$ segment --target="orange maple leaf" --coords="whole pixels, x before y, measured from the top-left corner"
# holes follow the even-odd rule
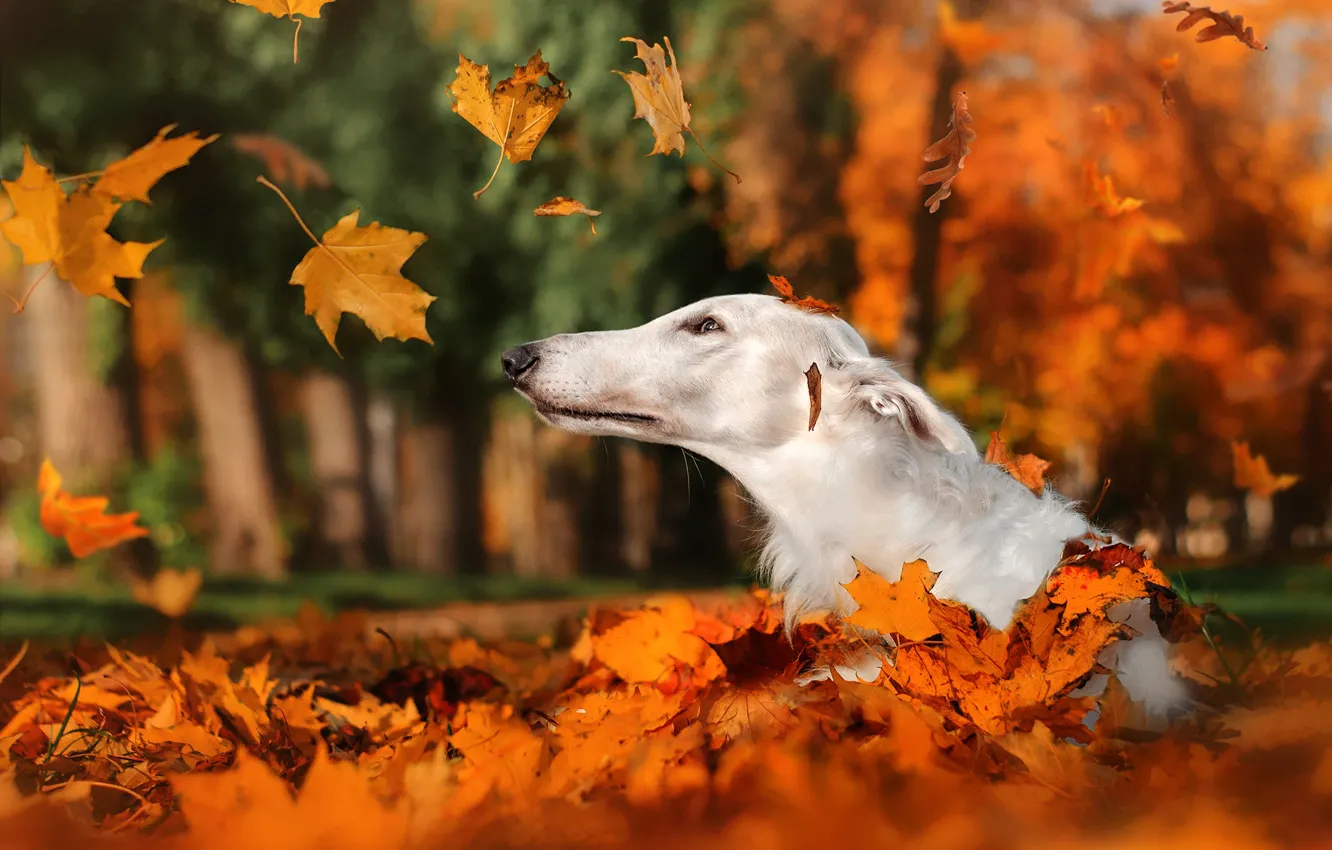
[[[41,496],[40,519],[43,528],[52,536],[63,537],[74,557],[81,558],[99,550],[113,547],[123,542],[148,535],[147,529],[135,525],[139,515],[137,511],[114,515],[104,513],[110,501],[103,497],[75,497],[61,489],[62,477],[47,458],[40,467],[37,487]]]
[[[261,176],[257,180],[278,194],[307,235],[316,243],[292,272],[289,283],[305,287],[305,313],[314,317],[317,325],[334,351],[339,353],[335,338],[343,313],[349,312],[361,317],[379,341],[389,337],[403,340],[418,339],[434,344],[425,326],[425,311],[436,298],[400,274],[401,267],[427,238],[424,234],[383,226],[376,222],[364,227],[356,225],[361,211],[354,211],[341,219],[320,238],[314,236],[285,195],[277,186]]]
[[[448,88],[453,100],[452,110],[500,147],[501,152],[491,177],[483,187],[472,194],[477,198],[488,189],[506,157],[512,164],[530,160],[537,146],[571,95],[563,82],[554,76],[538,49],[525,66],[515,66],[514,74],[491,89],[491,76],[488,65],[480,65],[460,54],[456,80]],[[538,83],[544,75],[552,84],[544,87]]]
[[[924,560],[917,560],[904,564],[898,581],[892,583],[856,560],[857,576],[850,582],[843,585],[860,607],[846,619],[849,624],[887,635],[897,635],[908,641],[921,641],[939,633],[940,629],[930,617],[929,594],[937,579],[937,574],[930,571]]]
[[[581,202],[569,197],[558,196],[536,207],[533,213],[537,216],[566,216],[580,214],[587,216],[593,234],[596,235],[596,227],[593,217],[601,215],[601,211],[590,209]]]
[[[165,137],[178,125],[172,124],[160,129],[154,139],[102,170],[93,188],[94,192],[118,200],[138,201],[150,205],[149,190],[167,173],[182,167],[203,147],[219,138],[218,133],[201,139],[196,130],[170,139]]]
[[[1261,455],[1251,455],[1248,442],[1231,441],[1234,470],[1234,483],[1236,487],[1249,491],[1259,496],[1267,497],[1293,486],[1300,480],[1299,476],[1291,474],[1273,475],[1265,457]]]
[[[202,585],[203,575],[199,569],[179,570],[163,569],[155,573],[151,580],[134,579],[131,589],[134,600],[157,610],[166,616],[175,619],[184,615],[191,607]]]
[[[299,59],[298,47],[299,35],[303,21],[294,17],[298,15],[318,19],[321,15],[321,7],[333,0],[230,0],[230,2],[246,5],[276,17],[295,21],[296,25],[293,37],[293,63],[298,63]]]
[[[1042,495],[1045,487],[1044,474],[1052,464],[1033,454],[1023,454],[1011,456],[1000,431],[993,431],[985,455],[985,462],[1001,466],[1012,476],[1038,496]]]
[[[924,202],[931,213],[937,212],[942,201],[950,197],[952,184],[964,167],[964,160],[970,153],[970,144],[978,135],[971,129],[972,117],[968,111],[966,93],[961,91],[955,100],[947,134],[929,146],[922,154],[922,159],[928,163],[943,159],[949,160],[943,166],[926,172],[918,177],[918,184],[923,185],[939,184],[939,188]]]
[[[308,187],[325,188],[331,185],[331,177],[320,163],[290,143],[275,136],[263,134],[235,134],[228,137],[233,148],[263,161],[265,171],[276,182],[282,184],[288,183],[299,191]]]
[[[692,675],[692,682],[702,684],[724,676],[726,669],[720,658],[706,641],[692,633],[697,621],[692,603],[681,596],[666,596],[647,603],[643,610],[633,612],[604,631],[590,634],[591,653],[628,683],[659,684],[678,674],[677,662],[686,666]]]
[[[809,296],[797,298],[794,293],[793,287],[786,277],[778,275],[769,275],[768,279],[781,296],[782,301],[814,313],[826,313],[834,315],[839,314],[839,308],[822,300]]]
[[[1176,27],[1177,32],[1186,31],[1205,19],[1213,22],[1195,35],[1195,42],[1208,42],[1229,36],[1234,38],[1252,49],[1265,51],[1267,47],[1264,43],[1256,38],[1252,27],[1244,27],[1243,15],[1233,15],[1227,11],[1215,12],[1210,6],[1194,7],[1190,2],[1174,2],[1163,0],[1162,9],[1164,14],[1183,12],[1187,14]]]
[[[0,223],[0,231],[22,251],[25,264],[51,262],[56,273],[86,296],[99,295],[127,306],[129,302],[116,289],[115,278],[139,278],[143,276],[142,265],[148,254],[162,243],[117,242],[105,231],[122,204],[86,184],[67,197],[49,170],[38,164],[25,145],[23,170],[17,181],[0,181],[14,206],[15,216]],[[24,303],[15,301],[19,310]]]

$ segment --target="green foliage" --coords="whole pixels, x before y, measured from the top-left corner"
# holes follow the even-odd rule
[[[40,524],[40,496],[34,487],[13,490],[0,511],[6,519],[6,523],[15,535],[20,549],[20,558],[24,563],[42,567],[52,565],[67,551],[62,540],[48,535]]]
[[[206,563],[206,553],[202,541],[189,530],[189,514],[203,510],[204,499],[198,483],[201,479],[198,460],[190,456],[183,455],[170,446],[156,453],[149,465],[137,467],[128,474],[120,492],[126,493],[125,501],[141,514],[139,524],[149,530],[153,542],[159,550],[164,564],[177,567],[190,567]]]

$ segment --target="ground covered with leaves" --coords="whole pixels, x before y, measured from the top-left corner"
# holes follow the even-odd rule
[[[932,596],[929,565],[915,561],[895,584],[863,570],[847,588],[861,606],[849,624],[895,636],[874,681],[862,681],[845,665],[877,649],[833,619],[805,619],[786,632],[779,601],[760,590],[717,608],[666,595],[635,610],[593,610],[573,644],[426,640],[404,648],[351,613],[328,620],[313,610],[280,627],[104,648],[95,656],[29,649],[0,671],[0,831],[9,847],[106,846],[300,848],[458,846],[829,846],[1012,847],[1327,847],[1332,831],[1332,642],[1281,650],[1254,636],[1246,646],[1222,646],[1206,625],[1216,614],[1185,604],[1142,552],[1118,545],[1091,551],[1078,545],[1005,631],[992,629],[965,607]],[[1107,674],[1105,649],[1132,635],[1106,613],[1123,601],[1145,598],[1199,704],[1166,726],[1150,721],[1111,676],[1101,697],[1075,695],[1089,682]]]

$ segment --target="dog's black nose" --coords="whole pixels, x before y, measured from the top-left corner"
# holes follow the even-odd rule
[[[509,348],[501,354],[502,369],[509,380],[516,383],[522,375],[529,371],[538,360],[535,346],[530,343]]]

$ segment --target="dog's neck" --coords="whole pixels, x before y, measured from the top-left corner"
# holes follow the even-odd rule
[[[835,411],[813,431],[771,449],[712,458],[733,474],[766,516],[770,525],[760,561],[774,588],[785,592],[788,617],[815,610],[853,611],[856,605],[842,586],[856,576],[853,557],[890,580],[898,579],[903,563],[923,557],[940,576],[935,593],[972,605],[996,626],[1006,625],[1017,602],[1032,593],[1059,561],[1064,541],[1084,533],[1089,526],[1066,501],[1049,492],[1040,500],[1015,490],[1022,487],[1001,471],[972,458],[942,452],[910,438],[892,422],[856,422],[856,415]]]

